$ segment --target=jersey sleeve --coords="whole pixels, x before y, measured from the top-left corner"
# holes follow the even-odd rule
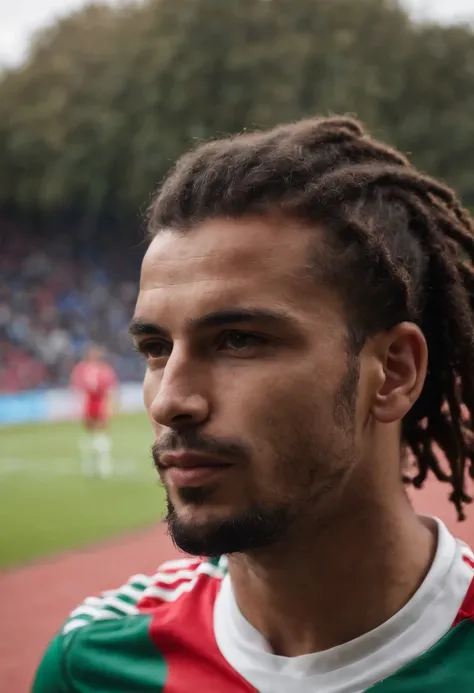
[[[169,561],[161,566],[154,575],[136,574],[122,587],[85,600],[82,604],[71,612],[60,632],[50,644],[37,671],[32,693],[93,693],[119,691],[138,693],[163,693],[175,672],[182,671],[182,666],[173,665],[173,652],[177,642],[189,642],[188,623],[200,618],[200,603],[210,604],[209,618],[203,618],[202,636],[215,643],[210,628],[214,588],[208,592],[200,587],[223,577],[226,570],[223,559],[208,561],[197,557]],[[194,687],[186,684],[178,690],[231,690],[221,686],[212,688],[206,685]],[[195,672],[201,668],[201,654],[190,658],[196,668],[191,670]],[[191,594],[197,585],[196,597]],[[202,594],[207,595],[202,603]]]
[[[64,677],[63,660],[63,643],[62,638],[59,634],[51,642],[41,662],[36,674],[31,693],[72,693],[72,689],[67,684]]]
[[[125,621],[126,617],[137,616],[139,612],[137,605],[146,589],[152,581],[152,577],[140,574],[134,576],[124,585],[118,589],[103,592],[97,597],[89,597],[78,607],[73,610],[59,632],[50,643],[37,670],[31,693],[78,693],[69,675],[71,659],[76,657],[78,651],[83,650],[88,638],[87,631],[96,625],[102,633],[106,642],[108,641],[107,632],[107,623],[112,625],[112,639],[116,637],[118,621]],[[137,632],[135,624],[128,635],[135,639]],[[91,656],[88,651],[86,656]]]

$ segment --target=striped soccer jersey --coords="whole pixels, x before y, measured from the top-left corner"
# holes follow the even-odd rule
[[[474,556],[468,547],[454,539],[443,524],[438,523],[438,547],[432,567],[420,588],[400,612],[373,631],[353,641],[321,653],[289,658],[274,655],[258,632],[244,618],[235,602],[225,556],[218,560],[186,559],[165,563],[153,577],[136,575],[122,588],[88,599],[74,611],[47,651],[36,677],[32,693],[362,693],[368,691],[372,693],[474,693]]]

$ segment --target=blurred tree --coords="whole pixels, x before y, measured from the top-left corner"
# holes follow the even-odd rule
[[[414,24],[396,0],[210,0],[146,0],[113,8],[94,4],[39,34],[24,65],[5,73],[0,83],[0,204],[13,205],[19,213],[40,212],[47,215],[72,212],[92,228],[103,218],[120,227],[132,222],[174,159],[197,140],[319,113],[350,112],[364,120],[376,133],[410,153],[417,164],[432,174],[444,178],[461,192],[465,203],[474,206],[474,46],[474,32],[467,27],[446,27]]]

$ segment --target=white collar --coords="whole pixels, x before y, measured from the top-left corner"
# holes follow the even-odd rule
[[[244,617],[237,606],[229,574],[224,579],[214,607],[214,630],[218,646],[225,659],[253,686],[263,693],[315,693],[359,693],[366,690],[433,646],[450,628],[459,610],[473,576],[473,572],[462,559],[461,548],[441,521],[435,520],[438,533],[438,546],[433,563],[423,583],[407,604],[389,620],[370,632],[352,641],[323,652],[290,658],[274,655],[263,637]]]

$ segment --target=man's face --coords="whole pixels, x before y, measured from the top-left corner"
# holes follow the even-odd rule
[[[87,353],[87,359],[90,361],[96,362],[102,360],[103,356],[102,348],[98,347],[90,347]]]
[[[348,355],[347,326],[337,293],[317,282],[308,265],[322,234],[287,220],[252,218],[238,220],[220,219],[207,221],[185,233],[161,231],[152,242],[143,263],[140,289],[132,331],[136,343],[148,362],[143,388],[145,404],[155,432],[154,460],[168,497],[168,521],[172,537],[183,550],[203,556],[262,548],[283,537],[290,527],[301,519],[320,515],[354,461],[357,361]]]

